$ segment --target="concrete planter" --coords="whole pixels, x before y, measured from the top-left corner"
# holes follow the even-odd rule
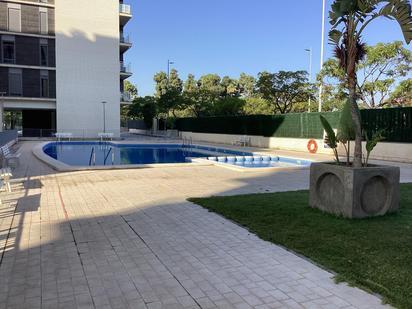
[[[309,203],[311,207],[320,209],[326,212],[349,218],[361,218],[384,215],[385,214],[399,210],[400,188],[400,170],[398,167],[382,166],[373,166],[361,168],[354,168],[332,163],[315,163],[311,165],[310,174],[310,198]]]

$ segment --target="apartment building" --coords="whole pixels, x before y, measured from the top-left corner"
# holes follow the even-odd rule
[[[49,136],[56,132],[70,132],[79,137],[96,137],[99,132],[113,132],[117,137],[120,133],[120,104],[129,104],[130,96],[123,92],[123,81],[132,75],[129,65],[124,64],[124,53],[133,45],[124,33],[124,27],[132,17],[130,5],[117,0],[0,0],[0,111],[8,127],[21,124],[23,136]]]

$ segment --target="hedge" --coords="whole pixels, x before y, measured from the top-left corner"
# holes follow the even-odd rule
[[[325,116],[330,122],[333,127],[337,127],[340,116],[340,112],[329,112],[325,113],[299,113],[279,115],[260,115],[238,116],[230,116],[195,118],[180,118],[176,120],[176,128],[180,131],[184,131],[200,133],[232,134],[243,135],[250,135],[270,137],[311,138],[323,138],[323,129],[320,122],[319,115]],[[374,132],[383,129],[385,132],[386,141],[401,142],[412,142],[412,108],[391,108],[389,109],[367,110],[362,110],[361,113],[363,128],[369,132]]]

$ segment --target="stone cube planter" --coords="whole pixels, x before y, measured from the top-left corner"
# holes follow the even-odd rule
[[[332,214],[349,218],[361,218],[384,215],[385,214],[399,210],[400,188],[400,171],[399,167],[384,166],[375,166],[356,168],[330,163],[312,163],[310,170],[310,198],[309,203],[311,207],[316,208]]]

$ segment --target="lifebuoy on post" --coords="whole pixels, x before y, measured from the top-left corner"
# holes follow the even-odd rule
[[[312,139],[308,141],[307,148],[309,152],[315,154],[313,153],[317,153],[318,147],[318,145],[316,141]]]

